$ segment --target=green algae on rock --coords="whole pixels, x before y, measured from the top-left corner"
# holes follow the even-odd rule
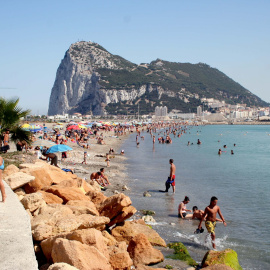
[[[195,260],[191,257],[185,245],[180,242],[176,243],[169,243],[167,246],[172,249],[174,249],[174,254],[172,255],[167,256],[167,258],[171,258],[172,259],[185,261],[188,265],[192,266],[196,266],[198,265]]]
[[[235,270],[242,270],[242,268],[239,263],[237,254],[234,250],[230,249],[226,249],[222,251],[215,251],[211,250],[206,253],[204,257],[202,262],[202,266],[205,267],[212,265],[219,264],[224,264],[230,267]]]
[[[155,215],[155,211],[150,210],[146,210],[144,209],[139,211],[144,215],[147,215],[151,216]]]

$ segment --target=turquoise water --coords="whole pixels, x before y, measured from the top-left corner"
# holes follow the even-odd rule
[[[241,126],[235,125],[223,126],[215,126],[193,127],[180,138],[174,137],[171,145],[160,144],[156,141],[154,149],[149,133],[144,132],[145,140],[140,142],[139,149],[135,145],[135,133],[122,145],[128,159],[128,172],[130,179],[130,185],[132,190],[130,194],[134,206],[138,209],[150,209],[156,211],[155,218],[157,222],[153,227],[168,241],[181,241],[186,244],[197,261],[201,261],[206,251],[210,246],[209,240],[205,240],[207,234],[194,235],[194,231],[198,225],[198,221],[178,220],[177,215],[178,204],[188,195],[190,199],[187,209],[191,209],[195,205],[202,209],[208,205],[211,197],[215,195],[219,199],[218,204],[228,224],[225,228],[222,223],[218,224],[216,229],[217,241],[217,249],[231,248],[237,251],[240,263],[244,269],[270,269],[270,187],[269,183],[270,143],[270,126]],[[173,158],[177,169],[176,176],[176,194],[158,192],[159,189],[165,189],[164,183],[169,174],[169,158]],[[152,197],[148,198],[141,196],[146,189],[150,191]],[[217,154],[219,147],[224,151],[221,156]],[[200,146],[196,144],[198,138],[203,142]],[[195,143],[187,147],[187,141]],[[231,149],[235,154],[231,155]],[[226,144],[227,148],[222,147]]]

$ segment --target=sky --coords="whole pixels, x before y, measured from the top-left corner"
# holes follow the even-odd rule
[[[50,94],[54,83],[57,69],[67,50],[72,43],[83,40],[97,42],[113,54],[119,55],[134,63],[149,63],[157,58],[175,62],[204,63],[218,69],[265,101],[270,103],[270,0],[181,0],[108,0],[104,1],[78,0],[46,0],[34,1],[26,0],[0,0],[0,96],[7,98],[20,97],[20,107],[31,110],[32,114],[47,114]]]

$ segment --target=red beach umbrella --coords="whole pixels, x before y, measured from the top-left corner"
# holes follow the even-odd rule
[[[80,129],[79,126],[75,125],[71,125],[73,126],[70,126],[66,129],[69,130],[73,130],[71,129],[75,130],[79,130]]]

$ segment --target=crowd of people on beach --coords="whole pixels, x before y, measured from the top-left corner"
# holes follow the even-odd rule
[[[159,144],[173,144],[172,137],[177,138],[181,138],[185,133],[189,132],[190,126],[179,123],[158,123],[148,124],[141,126],[137,125],[127,126],[123,125],[98,127],[94,126],[90,128],[77,128],[73,125],[67,125],[63,134],[59,129],[54,129],[51,133],[43,131],[32,135],[31,139],[32,143],[38,140],[45,140],[57,144],[66,144],[70,142],[75,143],[84,149],[82,164],[87,165],[87,150],[91,149],[89,138],[95,139],[97,144],[106,145],[104,135],[111,131],[114,133],[114,137],[118,137],[136,131],[136,144],[139,148],[140,140],[144,140],[144,131],[150,135],[154,146],[156,142],[156,135]],[[184,199],[179,205],[178,210],[178,217],[182,219],[198,219],[200,222],[196,233],[203,232],[202,226],[202,222],[205,221],[205,225],[212,238],[213,244],[213,248],[215,248],[215,227],[217,221],[223,222],[226,227],[226,223],[217,204],[217,198],[212,196],[209,206],[206,207],[204,211],[195,206],[190,211],[186,207],[190,200],[186,195]],[[48,147],[37,146],[33,148],[32,144],[21,141],[16,144],[17,150],[22,151],[34,150],[38,159],[51,160],[51,164],[58,167],[58,158],[56,154],[47,152]],[[90,173],[90,179],[96,181],[103,189],[111,183],[105,173],[105,168],[100,168],[100,170]],[[168,192],[171,186],[174,194],[175,192],[176,167],[173,159],[170,159],[170,174],[165,184],[166,190],[160,192]],[[110,167],[111,156],[116,154],[113,148],[110,148],[108,152],[103,155],[97,155],[105,158],[106,166]],[[6,196],[2,180],[0,180],[0,187],[2,195],[2,200],[5,201]],[[4,137],[4,145],[8,151],[9,135],[7,131]],[[0,173],[4,168],[4,160],[0,157]],[[67,158],[67,153],[62,151],[62,159]],[[196,144],[201,146],[202,142],[199,138]],[[223,151],[219,149],[218,153],[220,156]],[[188,141],[187,146],[194,145]],[[124,155],[124,149],[119,154]],[[221,219],[216,218],[218,213]],[[225,144],[223,148],[228,148]],[[234,154],[232,149],[231,154]]]

